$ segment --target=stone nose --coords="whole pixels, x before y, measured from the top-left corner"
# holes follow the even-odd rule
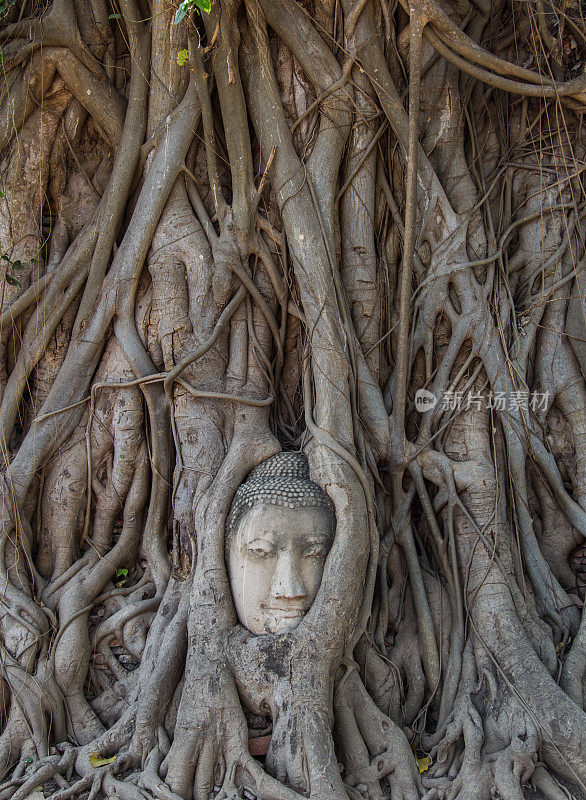
[[[295,599],[304,599],[307,595],[307,589],[296,563],[293,555],[290,551],[284,550],[279,554],[272,583],[272,593],[274,598],[290,600]]]

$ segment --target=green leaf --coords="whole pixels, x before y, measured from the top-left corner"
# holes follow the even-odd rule
[[[175,16],[175,25],[178,25],[188,12],[195,7],[210,14],[211,8],[211,0],[183,0],[178,9]]]
[[[121,18],[121,14],[115,13],[108,15],[108,19],[112,20],[116,20]]]
[[[1,191],[0,189],[0,198],[4,198],[6,196],[4,191]]]
[[[10,259],[6,254],[3,254],[0,258],[5,261],[11,264]]]
[[[183,66],[188,60],[189,56],[188,50],[184,49],[178,52],[177,59],[177,63],[179,66]]]
[[[116,576],[118,578],[122,577],[126,577],[128,574],[128,569],[126,568],[119,568],[121,569],[117,569]]]
[[[193,3],[193,0],[184,0],[179,7],[176,13],[174,21],[176,26],[180,23],[190,9]]]
[[[18,280],[9,274],[7,272],[6,276],[6,280],[8,284],[12,286],[16,286],[20,287],[21,285]]]
[[[24,268],[22,263],[19,259],[15,261],[11,262],[11,267],[16,270],[21,270]]]

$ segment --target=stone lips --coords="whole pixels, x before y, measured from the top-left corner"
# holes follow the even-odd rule
[[[262,504],[292,508],[303,507],[323,508],[334,514],[334,506],[330,498],[319,485],[309,478],[309,465],[306,457],[300,450],[280,453],[266,460],[253,469],[246,480],[236,491],[227,520],[227,535],[231,533],[242,514],[256,505]]]

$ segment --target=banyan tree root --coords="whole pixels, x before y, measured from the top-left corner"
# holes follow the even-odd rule
[[[0,800],[24,800],[40,786],[50,799],[186,800],[392,798],[398,800],[557,800],[586,797],[586,627],[581,556],[586,530],[586,405],[584,352],[574,324],[584,288],[584,22],[573,5],[365,0],[213,0],[208,4],[141,0],[55,0],[48,4],[0,2],[0,412],[3,460],[0,499]],[[281,450],[302,450],[336,510],[336,532],[316,599],[297,627],[287,633],[253,636],[237,619],[225,563],[224,530],[233,495],[252,469]],[[266,756],[249,743],[260,731]]]

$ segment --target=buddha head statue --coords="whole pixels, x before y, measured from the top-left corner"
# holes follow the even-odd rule
[[[335,519],[333,503],[321,487],[310,479],[307,459],[302,452],[282,452],[270,458],[255,468],[236,492],[227,521],[226,532],[226,560],[236,612],[240,622],[254,634],[283,633],[294,628],[309,609],[318,591],[326,558],[334,537]]]

